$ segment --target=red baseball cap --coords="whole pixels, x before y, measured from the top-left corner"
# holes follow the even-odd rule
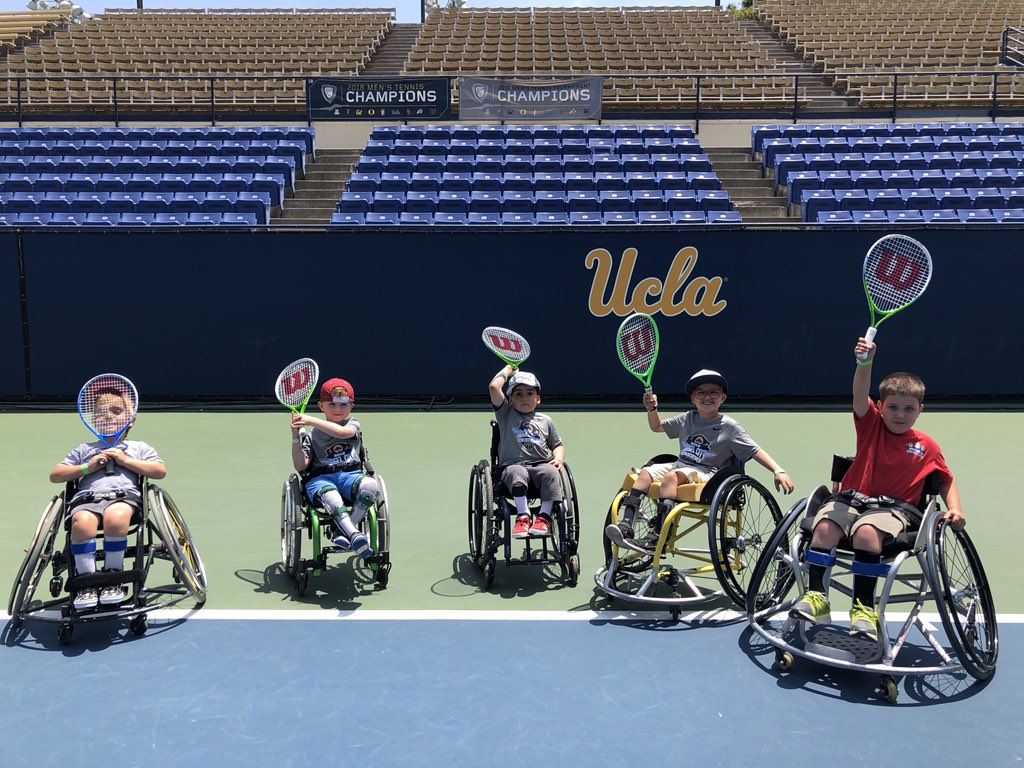
[[[346,396],[353,401],[355,398],[353,386],[346,380],[339,378],[331,378],[322,385],[320,399],[322,401],[333,401],[335,398],[334,392],[337,388],[342,390],[342,395]]]

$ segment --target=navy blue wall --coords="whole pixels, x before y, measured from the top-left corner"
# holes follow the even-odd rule
[[[24,369],[24,356],[18,263],[17,238],[12,232],[0,233],[0,362],[0,394],[23,393],[25,388]]]
[[[640,301],[657,308],[663,351],[654,375],[655,390],[670,395],[696,368],[717,367],[729,377],[733,394],[749,396],[836,396],[850,388],[852,346],[869,321],[859,275],[864,252],[881,232],[684,231],[510,231],[294,233],[59,231],[49,229],[24,232],[33,397],[72,396],[87,377],[110,369],[130,376],[145,396],[268,397],[280,367],[301,355],[317,358],[325,375],[345,375],[363,396],[481,395],[499,363],[482,345],[479,334],[485,325],[505,325],[528,337],[535,353],[526,367],[538,373],[548,396],[636,396],[640,385],[619,366],[614,345],[615,330],[638,292]],[[912,369],[925,377],[931,395],[1013,395],[1022,393],[1021,321],[1017,303],[1022,248],[1020,231],[998,230],[919,231],[936,264],[931,288],[919,303],[884,324],[879,333],[879,369]],[[12,320],[2,325],[2,395],[24,395],[21,345]],[[0,292],[5,320],[18,283],[11,267],[14,239],[0,239]]]

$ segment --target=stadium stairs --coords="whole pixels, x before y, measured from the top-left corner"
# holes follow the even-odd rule
[[[740,212],[744,223],[769,223],[786,221],[790,218],[787,214],[786,197],[773,190],[774,183],[772,179],[762,177],[759,162],[751,159],[749,148],[738,147],[734,148],[704,148],[706,153],[725,191],[733,202],[734,209]]]
[[[395,76],[400,75],[404,64],[419,34],[421,25],[417,24],[395,24],[366,67],[360,74],[365,77]]]
[[[308,166],[304,177],[295,181],[295,196],[288,199],[287,204],[283,209],[275,209],[271,224],[302,225],[323,225],[329,222],[338,200],[361,153],[361,149],[318,149],[316,162]]]

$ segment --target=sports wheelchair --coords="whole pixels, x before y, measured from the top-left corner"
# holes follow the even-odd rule
[[[140,506],[133,514],[128,532],[129,544],[125,557],[124,570],[76,575],[70,543],[70,519],[66,505],[76,493],[78,483],[68,483],[62,492],[53,497],[41,515],[12,589],[8,605],[12,628],[17,629],[27,619],[58,623],[58,640],[63,646],[70,642],[76,624],[99,621],[129,619],[129,633],[139,636],[147,632],[149,612],[191,599],[199,606],[206,602],[207,574],[188,528],[171,496],[158,485],[143,478],[138,487]],[[83,609],[75,607],[73,597],[79,590],[124,584],[128,589],[128,598],[119,604]],[[37,597],[37,589],[48,573],[48,599]],[[101,568],[105,552],[97,547],[97,565]],[[159,562],[170,562],[170,570],[153,568]],[[156,578],[164,583],[154,585]],[[130,494],[119,492],[126,499]]]
[[[496,422],[491,420],[491,445],[488,459],[483,459],[471,468],[468,499],[468,538],[470,557],[482,569],[485,590],[490,589],[494,579],[499,550],[503,551],[505,566],[557,564],[568,585],[574,587],[578,584],[580,569],[578,550],[579,515],[576,488],[569,465],[563,464],[559,472],[563,498],[552,506],[552,530],[549,536],[533,536],[523,539],[524,547],[521,557],[513,557],[511,532],[516,516],[516,509],[511,492],[501,480],[502,471],[498,464],[499,430]],[[531,483],[527,493],[531,514],[536,515],[539,505],[538,490]]]
[[[923,517],[917,530],[908,531],[883,549],[876,608],[880,620],[877,640],[850,635],[844,627],[808,625],[788,613],[806,591],[807,568],[803,555],[810,544],[814,517],[821,505],[836,491],[852,459],[838,456],[833,459],[832,490],[820,485],[810,496],[797,502],[772,534],[754,569],[747,594],[746,611],[751,628],[775,648],[775,667],[781,671],[790,671],[797,656],[829,666],[877,673],[881,675],[880,693],[891,704],[898,698],[897,676],[967,673],[979,681],[993,676],[998,653],[997,619],[992,594],[979,556],[966,530],[956,530],[941,519],[937,475],[929,475],[919,508]],[[852,599],[853,556],[845,538],[835,550],[835,563],[826,570],[825,587]],[[922,609],[934,600],[946,640],[922,617]],[[886,614],[894,605],[901,611],[888,617],[901,624],[893,634],[887,626]],[[909,643],[912,629],[920,635],[921,643]],[[902,651],[907,662],[898,662]]]
[[[331,540],[337,529],[332,517],[321,505],[310,502],[305,493],[305,483],[314,476],[307,471],[290,475],[283,488],[282,495],[280,530],[282,566],[293,582],[297,593],[300,597],[305,595],[310,574],[318,576],[326,569],[329,554],[353,555],[356,575],[366,584],[375,583],[381,590],[387,587],[391,568],[390,551],[390,519],[387,489],[383,477],[374,470],[367,457],[365,448],[361,446],[360,455],[361,472],[375,478],[379,486],[377,497],[357,526],[371,544],[374,554],[365,560],[355,556],[347,549],[333,544]],[[311,541],[311,557],[304,559],[301,554],[303,537]],[[352,503],[346,500],[346,505],[351,511]]]
[[[679,484],[675,502],[663,521],[656,548],[651,555],[621,548],[604,536],[605,563],[594,575],[597,587],[612,597],[668,609],[673,619],[678,619],[686,605],[708,601],[725,593],[739,607],[744,607],[751,572],[764,544],[782,517],[780,509],[772,494],[758,481],[744,474],[742,466],[735,464],[722,467],[705,483]],[[648,533],[656,515],[660,484],[656,481],[644,496],[634,522],[635,538],[642,538]],[[640,473],[635,468],[628,472],[607,513],[604,526],[619,522],[623,503]],[[652,458],[644,466],[676,461],[676,455],[662,454]]]

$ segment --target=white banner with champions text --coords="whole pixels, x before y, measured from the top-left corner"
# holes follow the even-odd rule
[[[601,117],[602,77],[597,76],[551,80],[520,80],[500,78],[464,76],[458,82],[460,119],[542,120],[597,119]]]

